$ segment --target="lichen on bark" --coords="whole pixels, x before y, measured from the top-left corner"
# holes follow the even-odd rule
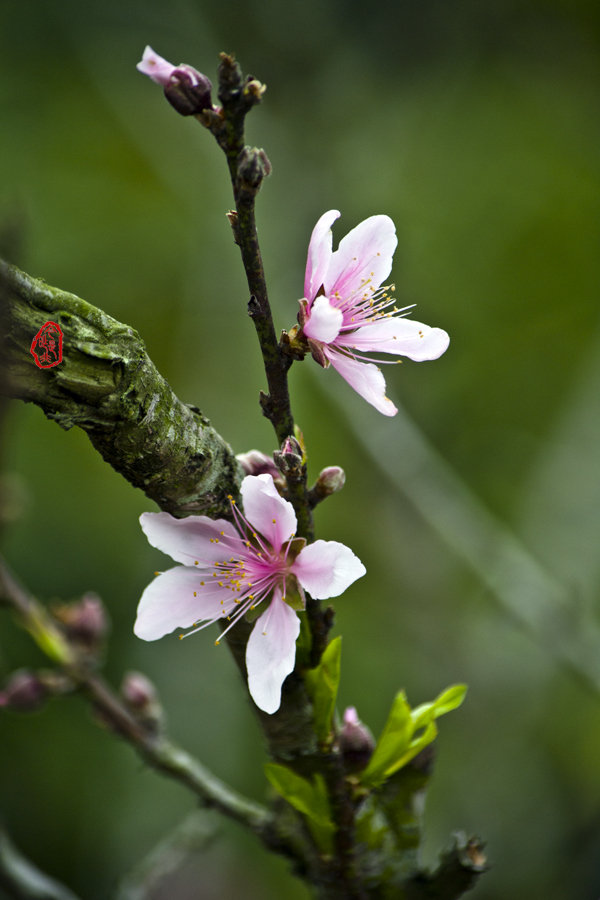
[[[2,307],[3,358],[5,365],[0,387],[7,396],[34,403],[65,430],[77,425],[84,430],[103,458],[165,511],[177,516],[193,513],[215,517],[229,514],[228,494],[237,494],[243,473],[234,453],[200,410],[179,400],[151,361],[139,334],[133,328],[116,320],[79,297],[30,276],[0,260],[0,300]],[[64,335],[62,363],[51,368],[40,369],[29,350],[36,333],[49,320],[59,325]]]

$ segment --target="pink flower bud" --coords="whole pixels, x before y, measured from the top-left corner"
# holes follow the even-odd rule
[[[280,451],[275,451],[273,455],[276,465],[284,476],[297,475],[301,470],[304,463],[304,456],[302,448],[298,440],[292,436],[288,436],[284,441]]]
[[[350,707],[345,710],[343,717],[343,725],[338,738],[339,746],[346,770],[350,772],[357,772],[365,768],[371,757],[375,746],[374,739],[368,727],[361,723],[354,707]]]
[[[207,109],[213,109],[211,97],[212,84],[206,76],[187,64],[173,65],[153,51],[152,47],[146,46],[142,59],[137,65],[137,69],[163,87],[165,95],[170,104],[181,114],[186,116],[198,114]]]
[[[38,709],[43,705],[49,694],[48,688],[37,674],[28,670],[18,670],[11,675],[4,689],[0,694],[0,706],[15,711],[30,712]]]
[[[162,709],[155,686],[144,674],[136,671],[131,671],[125,674],[121,686],[121,695],[124,701],[139,722],[148,730],[154,732],[159,730],[164,717]]]
[[[237,454],[236,458],[241,465],[247,475],[271,474],[274,478],[278,477],[280,473],[271,456],[269,456],[257,450],[250,450],[249,452]]]
[[[54,616],[63,626],[68,637],[90,649],[95,649],[102,641],[108,631],[108,621],[105,609],[99,596],[90,592],[84,595],[80,601],[70,604],[65,604],[58,606],[53,609]]]
[[[323,469],[319,475],[315,486],[318,492],[324,496],[328,496],[341,490],[345,483],[346,478],[344,470],[338,466],[331,466]]]
[[[164,89],[165,98],[183,116],[195,115],[206,109],[212,109],[211,90],[213,86],[207,77],[190,66],[183,64],[173,70]]]
[[[130,708],[140,710],[157,701],[157,695],[156,690],[152,682],[142,673],[135,671],[130,671],[124,676],[121,688],[121,693],[125,701]]]

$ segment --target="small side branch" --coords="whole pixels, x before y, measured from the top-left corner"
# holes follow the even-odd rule
[[[84,430],[99,453],[134,486],[140,488],[164,510],[176,515],[205,514],[215,517],[229,513],[228,494],[236,494],[243,473],[231,449],[199,410],[181,402],[150,360],[138,332],[74,295],[49,285],[0,260],[0,298],[5,346],[3,357],[6,367],[4,382],[0,387],[7,396],[38,404],[47,416],[67,430],[76,424]],[[63,332],[63,358],[59,365],[39,369],[30,350],[34,337],[47,321],[55,322]]]
[[[457,900],[474,887],[480,877],[488,868],[487,860],[484,851],[484,846],[478,838],[467,838],[463,833],[456,833],[454,837],[453,844],[442,856],[439,866],[432,874],[420,873],[407,884],[406,900]]]
[[[60,664],[65,675],[91,702],[103,721],[115,733],[127,741],[150,766],[174,779],[194,793],[205,808],[213,808],[249,828],[266,842],[272,830],[271,816],[266,809],[235,792],[192,757],[162,734],[149,729],[135,717],[122,700],[90,666],[90,660],[69,643],[62,631],[45,610],[17,581],[0,560],[0,604],[8,606],[16,613],[26,629],[37,641],[38,645],[56,662]]]

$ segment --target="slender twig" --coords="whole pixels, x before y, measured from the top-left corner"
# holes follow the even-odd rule
[[[230,217],[236,242],[239,246],[250,293],[248,312],[254,324],[260,346],[268,388],[268,394],[261,394],[261,405],[264,413],[272,423],[280,445],[294,433],[294,421],[289,394],[287,375],[292,359],[290,355],[282,352],[275,331],[256,226],[255,201],[265,176],[270,173],[270,164],[263,150],[245,146],[244,129],[245,117],[251,108],[261,99],[264,88],[256,79],[244,78],[237,62],[229,54],[222,54],[219,69],[219,97],[222,105],[222,119],[212,119],[210,127],[225,153],[231,180],[236,210]],[[297,514],[299,535],[314,540],[312,512],[307,495],[305,468],[299,479],[288,480],[288,494]]]
[[[89,660],[70,644],[59,627],[40,604],[23,588],[0,559],[0,600],[16,612],[26,628],[36,639],[38,644],[54,661],[58,662],[76,687],[91,700],[104,722],[129,743],[149,765],[176,780],[196,794],[205,807],[216,809],[225,815],[245,825],[261,837],[268,835],[272,827],[271,817],[267,810],[232,790],[196,760],[162,734],[147,729],[130,711],[124,703],[100,676],[90,668]]]

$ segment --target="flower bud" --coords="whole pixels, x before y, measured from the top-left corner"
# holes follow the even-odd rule
[[[267,88],[265,84],[261,83],[258,79],[248,76],[244,85],[243,92],[245,97],[253,104],[260,102]]]
[[[0,706],[15,711],[30,712],[39,709],[44,703],[50,692],[43,680],[34,672],[25,669],[15,671],[10,677],[3,691],[0,692]]]
[[[257,148],[244,147],[240,153],[238,159],[238,172],[240,180],[245,187],[255,191],[260,187],[263,179],[271,173],[271,164],[264,150]]]
[[[156,689],[152,682],[141,672],[131,671],[125,674],[121,686],[121,695],[125,703],[138,721],[151,731],[157,731],[162,723],[163,719],[163,712]]]
[[[343,488],[346,478],[344,470],[338,466],[330,466],[323,469],[318,476],[315,486],[316,492],[323,498],[339,491]]]
[[[365,768],[371,757],[375,746],[374,738],[367,726],[360,722],[355,707],[349,707],[344,712],[343,719],[344,723],[338,738],[339,746],[345,767],[348,772],[357,772]]]
[[[292,436],[288,436],[283,443],[280,451],[274,451],[273,456],[274,460],[278,468],[284,476],[297,476],[301,470],[304,463],[304,456],[302,448],[298,440]]]
[[[274,479],[280,477],[280,473],[271,456],[269,456],[257,450],[250,450],[249,452],[237,454],[236,458],[243,468],[245,473],[251,475],[270,474]]]
[[[75,603],[61,605],[54,608],[53,613],[55,617],[62,625],[68,637],[89,649],[95,649],[100,645],[108,630],[108,621],[105,609],[99,596],[94,593],[90,592],[84,595],[81,600]]]
[[[182,115],[186,116],[198,114],[206,109],[213,109],[211,96],[212,84],[207,77],[189,65],[183,64],[173,69],[164,88],[164,94],[169,103]]]

